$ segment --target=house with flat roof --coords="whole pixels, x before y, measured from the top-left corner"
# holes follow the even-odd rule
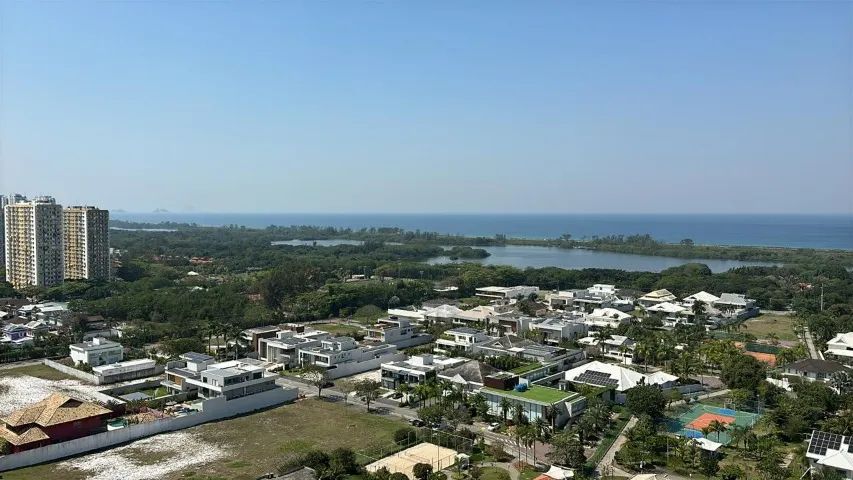
[[[485,397],[491,415],[502,417],[504,412],[501,406],[504,399],[512,405],[520,405],[525,418],[532,422],[540,418],[544,419],[548,424],[561,428],[573,418],[579,416],[586,407],[587,398],[577,393],[531,384],[518,384],[518,377],[494,375],[485,378],[485,386],[478,392]],[[511,408],[508,414],[512,412]]]
[[[380,366],[382,387],[394,390],[400,384],[416,385],[425,382],[430,379],[436,378],[437,373],[447,368],[451,368],[462,364],[469,360],[462,358],[452,358],[439,355],[423,354],[413,356],[404,360],[384,363]]]
[[[848,365],[853,365],[853,332],[849,332],[845,333],[839,333],[827,342],[827,349],[825,353],[826,358],[829,358]]]
[[[242,339],[252,352],[259,352],[259,343],[261,339],[270,338],[274,338],[281,328],[275,324],[270,326],[265,326],[250,328],[242,331],[240,335]]]
[[[411,324],[410,319],[395,317],[388,317],[379,320],[372,326],[367,328],[365,339],[366,342],[371,342],[389,344],[393,344],[400,348],[406,348],[428,343],[433,339],[432,335],[425,333],[420,333],[417,327]]]
[[[441,350],[446,352],[455,350],[470,351],[474,350],[475,345],[491,340],[492,338],[481,331],[468,327],[459,327],[447,330],[437,339],[435,343]]]
[[[71,359],[77,364],[85,364],[95,366],[117,363],[123,360],[123,348],[121,344],[106,339],[102,337],[96,337],[91,340],[69,345]]]
[[[616,328],[623,324],[629,323],[634,317],[631,315],[615,308],[597,308],[584,316],[584,322],[590,331],[597,331],[606,328]]]
[[[286,369],[294,368],[299,366],[299,349],[320,346],[322,340],[331,338],[331,334],[327,331],[308,329],[304,329],[301,332],[293,330],[283,330],[278,332],[276,338],[261,338],[258,343],[259,347],[259,358],[268,362],[277,364],[282,366]]]
[[[361,345],[351,337],[334,337],[321,340],[319,346],[305,347],[298,350],[299,366],[304,367],[310,365],[315,365],[326,368],[328,377],[332,379],[339,378],[379,368],[384,363],[402,360],[406,358],[405,354],[399,352],[395,344]]]
[[[724,317],[735,318],[742,320],[757,316],[760,312],[756,300],[747,298],[744,294],[722,293],[719,299],[713,303],[713,307]]]
[[[637,303],[642,307],[647,308],[661,303],[668,302],[672,303],[678,300],[676,296],[666,289],[660,289],[648,293],[637,299]]]
[[[636,345],[635,341],[625,336],[619,335],[612,335],[605,339],[590,336],[578,340],[579,344],[591,347],[593,353],[597,353],[602,356],[613,359],[625,364],[629,365],[633,364],[634,358],[634,352]]]
[[[588,328],[583,314],[576,313],[574,314],[570,313],[565,315],[548,317],[531,325],[531,330],[540,334],[544,344],[558,345],[564,340],[575,340],[587,336]]]
[[[96,384],[100,385],[104,384],[115,383],[153,376],[163,372],[163,367],[157,365],[155,361],[151,359],[137,359],[92,367],[92,371],[96,378]]]
[[[242,359],[210,364],[193,378],[188,378],[184,381],[194,387],[198,392],[199,397],[206,399],[221,397],[230,400],[279,388],[275,382],[279,375],[267,372],[261,362],[246,358]]]
[[[813,429],[806,452],[806,457],[813,472],[828,469],[840,474],[842,478],[853,479],[853,436],[847,436]]]
[[[556,362],[564,359],[568,356],[577,356],[579,360],[582,356],[582,352],[575,350],[569,350],[558,346],[550,345],[544,345],[531,340],[520,337],[512,336],[506,336],[495,338],[483,343],[474,346],[473,352],[487,356],[510,356],[519,358],[530,361],[535,361],[544,364]]]
[[[477,296],[494,300],[509,300],[519,298],[519,297],[526,298],[533,294],[539,294],[539,287],[533,286],[522,286],[505,287],[495,286],[482,287],[475,290],[475,295]]]
[[[186,382],[190,379],[198,379],[201,372],[211,365],[216,363],[215,358],[209,355],[194,352],[188,352],[179,356],[179,360],[167,362],[165,373],[165,379],[161,381],[161,385],[165,387],[172,393],[178,393],[193,392],[198,390],[198,385]]]

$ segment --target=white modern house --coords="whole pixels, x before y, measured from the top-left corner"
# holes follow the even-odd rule
[[[519,383],[519,378],[505,372],[488,376],[484,379],[485,385],[479,391],[486,399],[490,414],[500,418],[505,414],[502,405],[506,399],[512,407],[519,405],[524,416],[532,422],[540,418],[557,427],[562,427],[572,418],[579,416],[586,407],[587,399],[580,394],[532,384]]]
[[[95,376],[97,385],[127,381],[156,375],[163,372],[163,367],[157,365],[155,361],[151,359],[136,359],[111,364],[96,366],[92,368],[93,373]]]
[[[199,397],[206,399],[224,397],[227,401],[279,388],[275,382],[278,375],[266,372],[264,366],[259,362],[248,359],[242,359],[210,364],[200,372],[198,377],[185,379],[188,384],[197,388]]]
[[[439,355],[424,354],[413,356],[405,360],[381,364],[381,381],[384,388],[394,389],[401,384],[416,385],[436,377],[437,373],[445,369],[455,367],[470,360],[463,358],[452,358]]]
[[[452,351],[456,349],[460,349],[464,351],[472,351],[475,345],[486,342],[493,339],[481,331],[467,327],[460,327],[445,331],[441,337],[436,340],[436,345],[445,351]]]
[[[182,393],[194,391],[198,390],[198,385],[188,383],[188,379],[198,379],[201,372],[217,362],[212,356],[195,352],[188,352],[180,355],[179,360],[168,362],[165,371],[165,379],[161,381],[161,385],[169,389],[171,393]]]
[[[834,359],[842,363],[853,365],[853,332],[848,332],[838,334],[827,342],[827,349],[825,353],[825,357]]]
[[[584,316],[580,314],[573,315],[572,314],[547,318],[531,325],[531,330],[541,334],[543,342],[549,344],[556,345],[565,340],[575,340],[583,337],[587,335],[588,329]]]
[[[96,337],[89,341],[69,345],[71,359],[77,364],[85,364],[93,366],[97,366],[117,363],[123,361],[123,348],[121,344],[106,339],[102,337]]]
[[[611,335],[609,338],[601,340],[595,337],[586,337],[578,340],[578,343],[590,347],[595,347],[600,355],[616,360],[627,365],[633,364],[636,344],[633,340],[625,336],[619,335]]]
[[[393,344],[400,348],[405,348],[429,343],[432,339],[432,335],[424,333],[419,333],[417,327],[413,326],[408,319],[396,317],[387,317],[389,318],[379,319],[374,326],[368,328],[365,340],[380,343]]]
[[[301,332],[290,330],[283,330],[278,332],[275,338],[261,338],[258,342],[258,350],[259,358],[268,362],[280,365],[287,369],[299,366],[299,349],[320,346],[322,340],[331,338],[331,334],[325,331],[317,330],[305,330]]]
[[[739,319],[746,319],[758,315],[760,311],[755,300],[747,298],[744,294],[722,293],[719,299],[713,303],[713,307],[721,312],[724,316]]]
[[[590,331],[596,331],[605,328],[616,328],[623,324],[629,323],[634,317],[629,314],[614,308],[599,308],[594,310],[590,313],[585,315],[584,321]]]
[[[521,297],[526,298],[533,294],[539,294],[539,287],[533,286],[526,286],[522,285],[520,286],[507,287],[493,286],[477,288],[474,294],[477,296],[494,300],[509,300]]]
[[[305,347],[298,350],[299,365],[303,367],[314,365],[326,368],[329,379],[339,378],[379,368],[381,364],[406,359],[405,354],[399,352],[396,345],[390,344],[368,345],[361,345],[350,337],[334,337],[321,340],[319,346]]]

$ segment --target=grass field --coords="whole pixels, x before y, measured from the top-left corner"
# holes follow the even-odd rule
[[[331,323],[322,323],[318,324],[314,324],[310,325],[314,329],[326,331],[336,335],[351,336],[361,331],[361,329],[355,326],[345,324]]]
[[[225,451],[225,456],[208,463],[185,466],[166,475],[146,476],[137,474],[150,466],[167,462],[181,452],[202,451],[202,445],[183,445],[179,451],[134,448],[135,442],[130,444],[124,459],[138,466],[130,478],[137,479],[212,480],[217,479],[240,480],[253,480],[265,473],[275,471],[276,466],[288,458],[315,448],[327,451],[339,447],[349,447],[356,451],[392,444],[393,432],[406,424],[384,417],[365,413],[362,408],[313,400],[307,400],[253,414],[198,426],[180,432]],[[3,473],[4,480],[43,479],[81,480],[98,476],[92,473],[64,467],[59,462]],[[108,472],[103,472],[103,478],[109,478]]]
[[[767,339],[770,333],[775,334],[779,340],[790,341],[795,341],[799,339],[793,329],[794,321],[794,317],[786,315],[762,314],[757,317],[744,321],[742,331],[753,335],[759,339]]]
[[[24,366],[5,369],[0,369],[0,377],[11,376],[18,376],[27,375],[47,380],[63,380],[74,379],[74,378],[59,371],[41,364]]]
[[[510,475],[508,471],[502,468],[496,467],[483,467],[481,471],[481,480],[510,480]]]

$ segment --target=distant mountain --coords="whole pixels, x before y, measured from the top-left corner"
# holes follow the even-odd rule
[[[112,209],[111,211],[114,213],[126,213],[126,210],[122,209]]]
[[[155,213],[169,213],[169,211],[165,209],[159,208],[156,209],[152,212]]]

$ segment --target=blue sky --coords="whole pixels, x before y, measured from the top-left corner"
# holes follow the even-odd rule
[[[242,212],[685,212],[853,212],[853,2],[277,2],[1,2],[0,191],[54,194],[62,203],[90,203],[113,209]]]

